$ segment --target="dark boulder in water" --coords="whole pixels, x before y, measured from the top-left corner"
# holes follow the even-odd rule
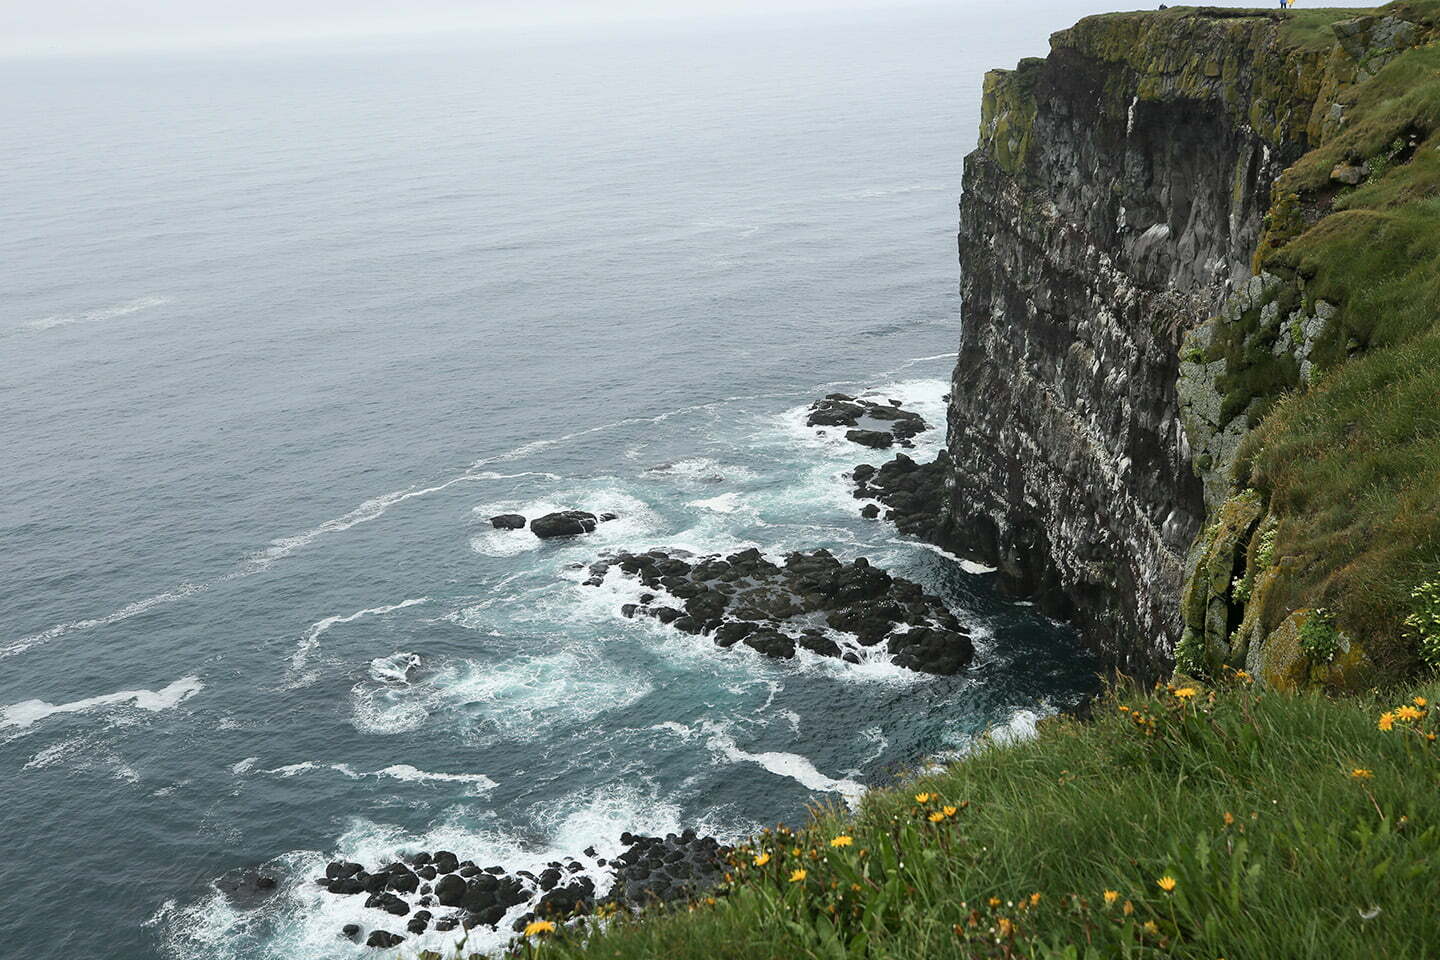
[[[863,446],[879,449],[889,447],[894,443],[894,436],[888,432],[860,429],[852,429],[845,433],[846,439]]]
[[[524,528],[527,522],[524,516],[516,514],[502,514],[490,518],[493,527],[497,529],[511,530],[515,530]]]
[[[885,519],[893,521],[901,533],[933,542],[940,538],[940,511],[945,499],[944,481],[952,466],[948,453],[943,452],[930,464],[919,464],[902,452],[878,469],[868,464],[857,465],[851,475],[856,484],[855,498],[880,500],[887,508]],[[867,504],[861,511],[862,516],[873,519],[880,511],[872,504]]]
[[[371,932],[366,941],[366,946],[378,948],[390,948],[398,945],[407,939],[403,935],[393,934],[383,930],[376,930]]]
[[[351,923],[343,926],[341,935],[348,939],[353,940],[358,939],[362,928],[357,924]]]
[[[547,539],[576,536],[593,532],[599,521],[596,515],[585,511],[569,510],[549,514],[536,519],[530,523],[531,532],[541,539]]]

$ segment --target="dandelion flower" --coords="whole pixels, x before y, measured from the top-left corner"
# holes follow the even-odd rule
[[[1427,707],[1428,702],[1424,696],[1417,696],[1412,699],[1412,703],[1415,707],[1422,708]]]
[[[526,938],[542,934],[554,933],[556,926],[554,922],[546,920],[537,920],[530,922],[524,929],[523,934]]]
[[[1164,875],[1155,882],[1164,892],[1169,893],[1173,891],[1177,884],[1175,879],[1169,875]]]
[[[1007,918],[1000,917],[997,926],[998,935],[1003,938],[1007,938],[1013,935],[1014,931],[1013,923]]]
[[[941,811],[935,811],[928,815],[928,820],[933,823],[937,823],[942,821],[946,818],[946,814]]]
[[[1350,775],[1352,779],[1359,780],[1367,780],[1372,779],[1374,773],[1369,769],[1356,767],[1352,769]]]
[[[1223,821],[1226,826],[1233,825],[1235,818],[1231,812],[1226,811],[1223,816]]]
[[[1158,925],[1152,920],[1147,920],[1143,926],[1144,931],[1151,935],[1157,935],[1159,931]]]
[[[1245,670],[1240,670],[1235,673],[1237,678],[1248,683],[1252,679],[1251,675]]]
[[[1420,710],[1415,707],[1409,705],[1405,705],[1398,708],[1395,712],[1395,716],[1400,720],[1409,721],[1418,720],[1424,717],[1424,711]]]
[[[1186,686],[1174,690],[1173,695],[1183,701],[1188,700],[1196,696],[1199,691],[1194,687]]]
[[[1000,906],[1002,902],[1000,898],[991,896],[988,901],[988,905],[992,908]]]
[[[771,859],[771,854],[767,852],[754,857],[753,864],[758,867],[762,867],[769,863]]]
[[[1393,727],[1395,719],[1395,714],[1391,712],[1384,712],[1379,718],[1377,724],[1379,730],[1384,731],[1390,731]]]
[[[1033,892],[1029,899],[1030,906],[1035,907],[1041,900],[1043,895],[1039,892]]]
[[[1103,897],[1106,904],[1110,905],[1114,904],[1119,897],[1118,891],[1114,890],[1105,890],[1103,893]]]
[[[807,871],[804,869],[796,869],[790,874],[789,882],[796,883],[804,881],[808,875]]]
[[[1126,900],[1123,904],[1122,911],[1124,915],[1129,916],[1133,914],[1134,910],[1133,904],[1130,900]]]
[[[953,817],[958,811],[957,807],[948,805],[943,807],[942,808],[942,812],[948,817]]]
[[[853,845],[853,838],[848,835],[842,835],[834,837],[830,842],[830,846],[833,848],[848,847]]]
[[[925,792],[917,793],[914,798],[916,803],[922,805],[929,803],[933,798],[932,794]]]

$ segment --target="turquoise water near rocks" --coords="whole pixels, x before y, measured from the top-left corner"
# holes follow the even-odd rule
[[[522,868],[638,833],[696,827],[727,839],[855,793],[996,727],[1017,732],[1091,689],[1093,668],[1064,629],[992,593],[985,574],[858,516],[843,471],[883,457],[804,427],[803,407],[833,389],[902,399],[937,428],[919,437],[923,453],[939,449],[958,321],[953,231],[962,157],[973,141],[982,69],[1035,51],[1036,23],[921,8],[897,13],[528,36],[0,64],[0,178],[8,227],[0,241],[0,390],[5,457],[0,508],[0,767],[5,779],[0,940],[34,958],[87,955],[101,933],[107,958],[327,958],[373,954],[336,937],[342,923],[383,926],[380,915],[307,882],[336,854],[375,864],[419,848]],[[854,666],[806,655],[783,663],[619,616],[627,586],[582,587],[579,568],[607,550],[658,546],[714,551],[830,548],[844,560],[864,556],[944,597],[977,639],[976,664],[953,679],[912,674],[877,659]],[[491,529],[489,515],[573,507],[619,514],[592,536],[561,544]],[[212,886],[225,871],[260,865],[281,881],[270,898],[232,902]]]

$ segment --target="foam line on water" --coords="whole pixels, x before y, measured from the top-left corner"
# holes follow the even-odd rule
[[[188,676],[173,682],[158,690],[124,690],[57,705],[36,698],[7,706],[0,715],[0,728],[11,727],[27,728],[37,722],[53,715],[88,712],[107,706],[128,704],[138,709],[154,712],[173,708],[198,693],[204,686],[198,677]]]
[[[853,810],[865,792],[864,786],[852,780],[831,778],[820,772],[809,759],[797,754],[778,752],[750,753],[738,747],[732,738],[721,728],[702,722],[702,726],[708,734],[707,745],[720,757],[734,763],[747,762],[756,764],[773,774],[794,780],[812,791],[839,794]]]
[[[923,541],[892,538],[886,542],[897,545],[908,547],[918,547],[944,557],[955,562],[967,573],[978,575],[983,575],[997,572],[997,567],[986,565],[960,556],[937,545]]]
[[[367,616],[381,616],[402,609],[430,602],[432,598],[426,597],[408,599],[392,604],[363,609],[347,615],[335,615],[321,619],[310,626],[300,640],[290,662],[290,670],[292,674],[291,687],[304,685],[315,680],[313,675],[292,676],[303,670],[307,660],[318,644],[320,636],[337,624],[349,623]]]
[[[36,331],[41,331],[72,324],[102,322],[127,316],[172,302],[171,298],[166,296],[149,296],[113,306],[71,315],[56,315],[29,321],[24,326]]]
[[[497,786],[496,782],[484,774],[445,773],[424,771],[409,764],[393,764],[380,770],[370,771],[358,771],[346,763],[318,763],[311,761],[303,761],[274,768],[255,771],[262,774],[290,778],[306,772],[325,771],[338,773],[349,779],[359,780],[369,778],[398,780],[408,782],[439,782],[468,784],[475,794],[487,792]],[[249,773],[253,766],[249,761],[243,761],[231,769],[238,774]]]

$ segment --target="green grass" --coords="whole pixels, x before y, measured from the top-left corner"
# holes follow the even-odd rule
[[[905,960],[952,957],[1095,958],[1123,957],[1354,958],[1433,956],[1440,934],[1440,745],[1424,737],[1440,727],[1433,713],[1382,732],[1376,719],[1415,696],[1440,699],[1440,682],[1376,699],[1261,693],[1237,682],[1184,699],[1165,689],[1125,695],[1098,707],[1096,720],[1048,720],[1031,742],[983,747],[968,758],[899,788],[870,793],[855,814],[822,810],[799,832],[769,831],[737,853],[733,882],[687,908],[576,923],[523,949],[545,958],[664,958],[670,960],[869,957]],[[935,823],[928,818],[949,805],[960,809]],[[1158,885],[1164,876],[1176,880],[1171,894]],[[849,846],[831,846],[838,835],[853,838]],[[771,855],[764,866],[753,866],[757,852]]]
[[[1289,197],[1302,198],[1314,222],[1272,230],[1258,255],[1263,267],[1292,280],[1308,301],[1325,299],[1339,311],[1312,354],[1317,377],[1273,405],[1245,446],[1235,479],[1240,486],[1255,486],[1264,494],[1277,527],[1276,555],[1285,559],[1284,576],[1266,595],[1263,623],[1272,630],[1291,610],[1322,606],[1333,611],[1338,626],[1357,639],[1382,676],[1404,676],[1420,667],[1415,644],[1404,636],[1412,589],[1440,573],[1440,44],[1411,48],[1344,95],[1346,121],[1341,130],[1290,168],[1276,184],[1273,218]],[[1371,173],[1359,187],[1339,187],[1329,179],[1332,168],[1341,163],[1367,163]],[[1432,26],[1440,3],[1419,0],[1385,8]],[[1261,357],[1256,370],[1273,370],[1274,362]],[[1256,378],[1239,365],[1235,376]]]

